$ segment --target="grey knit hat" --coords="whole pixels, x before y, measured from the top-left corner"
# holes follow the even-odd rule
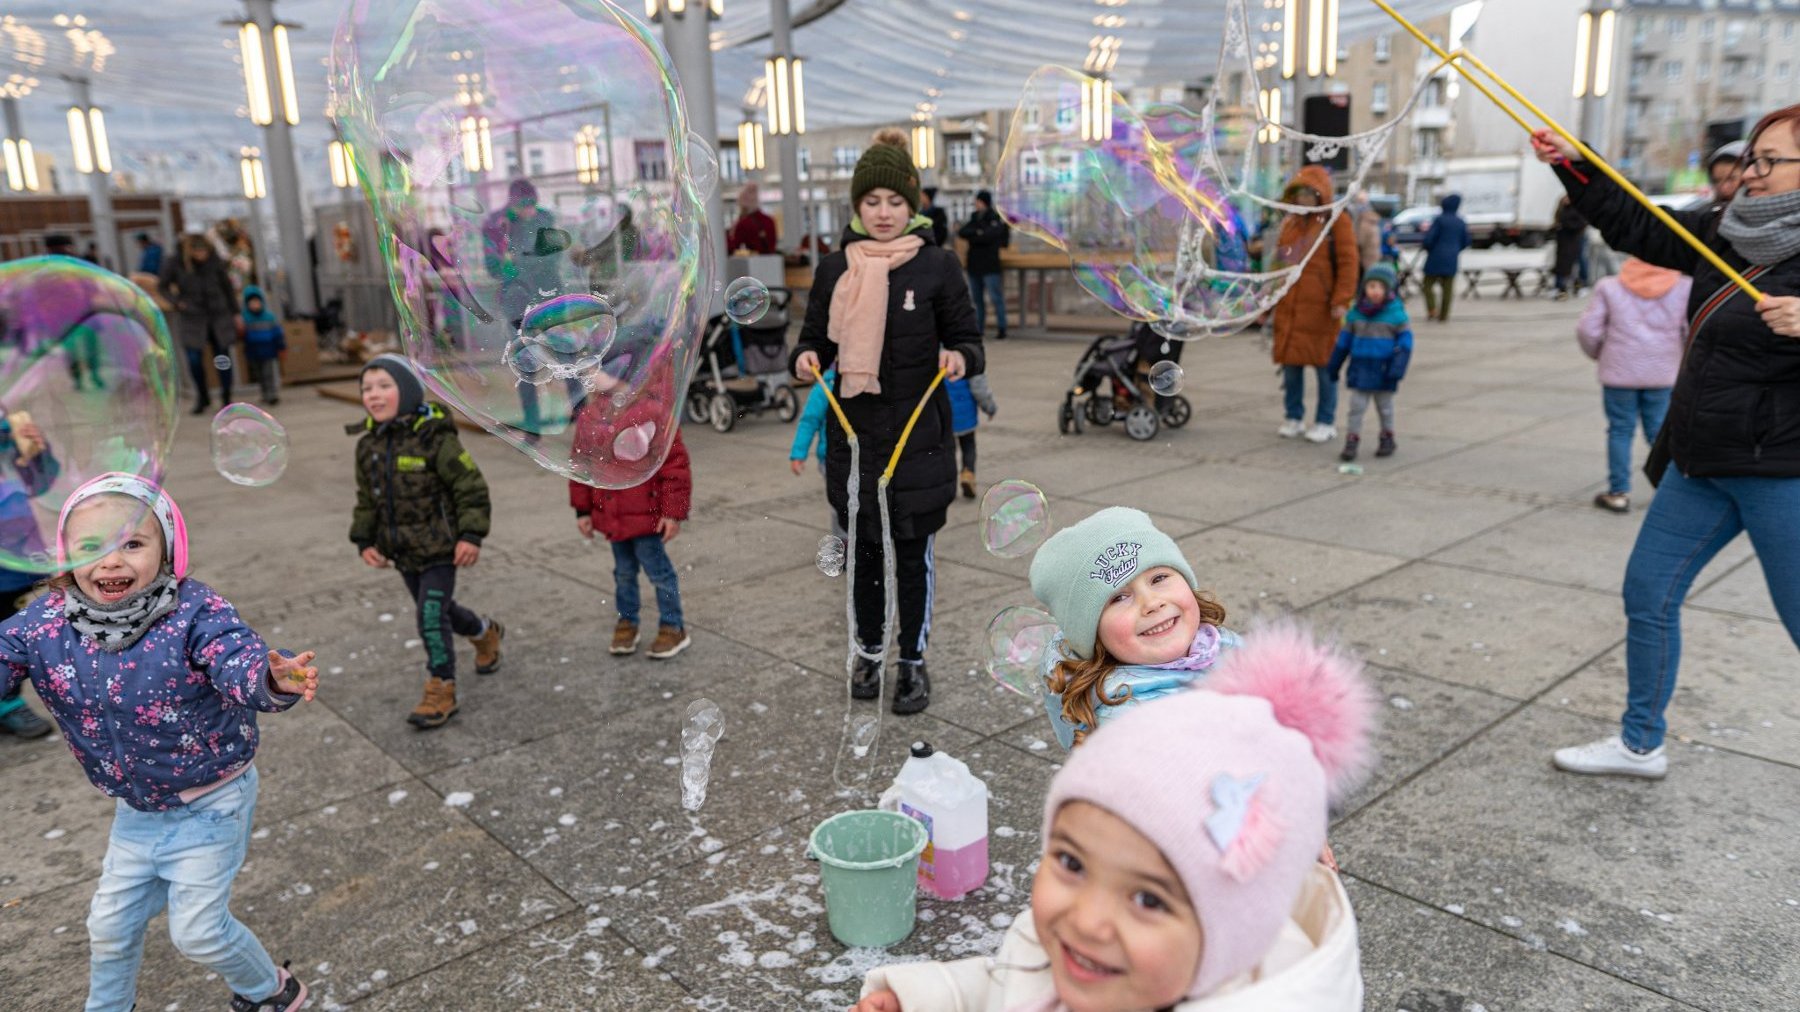
[[[1143,571],[1165,565],[1179,572],[1192,588],[1197,582],[1191,567],[1171,537],[1158,530],[1145,512],[1125,507],[1110,507],[1052,535],[1037,551],[1029,571],[1032,593],[1055,618],[1068,650],[1082,661],[1093,657],[1098,623],[1107,602],[1122,587]]]
[[[913,164],[904,133],[888,128],[876,134],[874,141],[858,160],[851,181],[852,209],[856,207],[869,191],[881,187],[891,189],[906,199],[913,212],[917,213],[921,203],[919,174]]]
[[[394,380],[399,396],[397,417],[405,417],[418,411],[424,403],[424,388],[407,359],[397,354],[384,353],[370,360],[359,374],[374,370],[384,371]]]

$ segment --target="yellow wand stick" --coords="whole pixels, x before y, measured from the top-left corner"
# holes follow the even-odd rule
[[[1581,156],[1642,205],[1655,217],[1753,299],[1759,302],[1766,296],[1705,244],[1560,124],[1519,92],[1483,62],[1463,49],[1453,54],[1444,49],[1383,0],[1372,1],[1418,41],[1456,69],[1467,81],[1529,133],[1536,133],[1524,119],[1485,86],[1461,61],[1466,60],[1573,146]]]

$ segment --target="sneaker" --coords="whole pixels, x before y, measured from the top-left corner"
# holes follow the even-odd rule
[[[897,666],[897,677],[891,711],[897,715],[908,715],[918,713],[926,709],[929,703],[930,683],[924,660],[912,661],[903,660]]]
[[[21,705],[0,715],[0,731],[25,739],[34,739],[43,737],[51,733],[53,729],[52,724],[40,718],[26,706]]]
[[[1343,449],[1340,454],[1340,460],[1347,462],[1354,461],[1358,454],[1360,439],[1358,434],[1352,433],[1346,437],[1346,441]]]
[[[869,658],[859,657],[851,677],[850,692],[853,699],[870,700],[879,698],[882,672],[881,662]]]
[[[278,970],[278,988],[274,994],[261,1000],[253,1000],[234,993],[230,1006],[231,1012],[257,1012],[270,1008],[276,1012],[292,1012],[301,1008],[307,1000],[309,993],[304,983],[288,971],[291,961],[285,961]]]
[[[479,635],[470,638],[476,652],[476,673],[485,675],[497,672],[501,665],[500,645],[505,633],[504,625],[497,620],[489,619],[486,627]]]
[[[1378,447],[1374,456],[1386,458],[1393,455],[1396,449],[1394,434],[1388,431],[1380,433]]]
[[[635,653],[639,640],[639,628],[636,622],[621,618],[617,622],[609,650],[612,655],[627,655]]]
[[[1616,513],[1628,513],[1630,508],[1629,497],[1626,493],[1603,493],[1595,496],[1593,502],[1595,506]]]
[[[966,499],[976,499],[975,474],[971,469],[963,469],[960,473],[959,480],[962,496]]]
[[[1318,423],[1306,431],[1305,438],[1309,441],[1315,443],[1324,443],[1335,440],[1339,434],[1334,425]]]
[[[1282,438],[1295,438],[1301,436],[1305,431],[1304,422],[1298,419],[1287,419],[1277,431],[1277,435]]]
[[[1626,747],[1619,736],[1615,735],[1591,743],[1557,750],[1554,754],[1554,765],[1560,770],[1577,774],[1634,776],[1649,779],[1661,779],[1666,775],[1667,761],[1664,747],[1660,746],[1648,753],[1639,754]]]
[[[662,624],[655,639],[645,655],[652,659],[665,659],[672,658],[690,645],[691,640],[684,629]]]
[[[1004,341],[1007,337],[1007,331],[1003,328],[1001,328],[996,331],[995,340]]]
[[[435,677],[428,677],[421,701],[407,718],[409,723],[420,729],[432,729],[444,725],[458,710],[454,680],[448,680]]]

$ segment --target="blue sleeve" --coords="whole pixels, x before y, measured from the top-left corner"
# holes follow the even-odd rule
[[[4,684],[0,691],[0,697],[11,697],[29,676],[32,655],[25,638],[25,629],[30,607],[15,614],[0,625],[0,683]]]
[[[1390,380],[1398,381],[1404,377],[1408,368],[1413,347],[1413,332],[1408,328],[1400,331],[1396,338],[1396,352],[1390,361],[1387,368],[1387,375]]]
[[[1421,247],[1428,251],[1432,250],[1441,235],[1441,219],[1434,219],[1421,240]]]
[[[790,460],[803,460],[809,453],[815,438],[820,438],[828,403],[819,384],[815,384],[809,395],[797,425],[789,456]]]
[[[204,673],[216,691],[230,703],[266,712],[283,712],[301,700],[301,695],[276,694],[269,686],[268,644],[242,621],[234,606],[208,588],[189,627],[187,643],[188,663],[197,671]]]
[[[1332,353],[1326,368],[1328,374],[1335,377],[1350,353],[1353,337],[1349,328],[1345,327],[1339,333]]]

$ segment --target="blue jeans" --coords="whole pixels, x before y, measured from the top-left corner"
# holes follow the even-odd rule
[[[133,1006],[147,922],[167,905],[171,941],[182,955],[218,974],[234,993],[257,999],[272,995],[278,986],[277,968],[257,938],[228,911],[232,885],[245,856],[258,789],[258,774],[253,765],[236,779],[181,808],[160,812],[141,812],[118,800],[101,877],[86,921],[90,938],[90,986],[86,1012],[125,1012]]]
[[[1622,738],[1627,745],[1644,751],[1661,745],[1666,728],[1664,712],[1674,691],[1681,649],[1679,609],[1694,579],[1707,563],[1741,531],[1747,532],[1755,549],[1777,611],[1792,640],[1800,648],[1800,539],[1794,536],[1794,519],[1800,516],[1800,478],[1736,477],[1714,478],[1683,477],[1673,465],[1666,471],[1641,527],[1625,573],[1623,593],[1628,625],[1627,643],[1628,699],[1622,722]]]
[[[1304,420],[1304,394],[1306,366],[1282,365],[1285,397],[1285,418],[1292,420]],[[1319,425],[1334,425],[1338,389],[1325,367],[1311,367],[1315,375],[1318,392],[1316,420]]]
[[[626,540],[610,542],[614,557],[617,608],[620,618],[638,623],[641,604],[638,583],[640,569],[650,580],[654,588],[660,624],[680,629],[684,628],[677,573],[667,553],[660,535],[652,534]]]
[[[970,291],[977,321],[978,331],[985,332],[985,298],[991,295],[994,305],[998,333],[1004,333],[1007,328],[1007,323],[1002,274],[998,273],[979,275],[969,272],[968,277]]]
[[[1624,494],[1630,491],[1631,452],[1636,428],[1640,421],[1647,442],[1654,444],[1667,412],[1671,392],[1670,388],[1638,389],[1603,387],[1603,402],[1608,424],[1608,492],[1614,494]]]

